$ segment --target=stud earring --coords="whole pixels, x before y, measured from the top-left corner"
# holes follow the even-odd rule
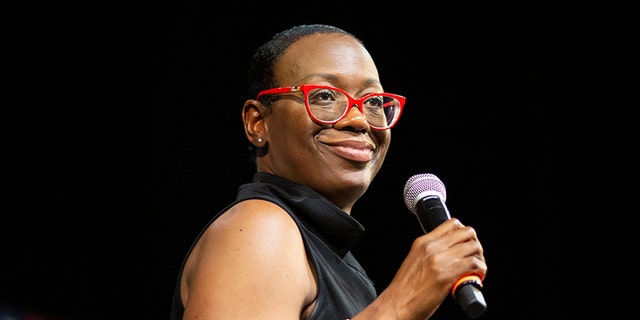
[[[258,137],[257,140],[258,143],[262,143],[263,141],[264,140],[260,137]]]

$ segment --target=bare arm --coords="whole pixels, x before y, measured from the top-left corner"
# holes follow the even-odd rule
[[[183,320],[196,319],[200,320],[213,319],[219,320],[230,319],[272,319],[277,320],[298,319],[309,310],[317,291],[313,273],[306,257],[301,235],[295,223],[283,209],[269,202],[258,200],[249,200],[240,203],[232,208],[213,223],[198,242],[187,261],[181,284],[181,293],[185,309]]]

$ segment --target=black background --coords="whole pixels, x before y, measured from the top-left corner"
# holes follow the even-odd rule
[[[212,215],[232,200],[239,185],[251,180],[254,169],[249,160],[240,114],[244,96],[245,71],[254,49],[275,33],[296,24],[325,23],[341,27],[362,39],[376,61],[385,90],[408,97],[400,123],[393,129],[392,143],[384,166],[366,194],[351,212],[368,230],[354,252],[381,291],[392,278],[413,240],[422,233],[416,220],[403,205],[402,190],[410,175],[429,172],[438,175],[446,185],[450,213],[476,229],[485,249],[489,271],[484,283],[488,309],[482,319],[566,319],[563,303],[567,280],[562,261],[568,250],[562,241],[552,202],[550,106],[555,94],[561,44],[551,25],[555,16],[534,8],[506,8],[502,13],[488,7],[452,11],[383,7],[367,12],[357,6],[281,7],[273,12],[241,2],[226,8],[192,2],[171,4],[148,12],[148,20],[129,12],[96,22],[90,14],[76,22],[60,21],[57,28],[38,27],[32,45],[49,53],[43,57],[34,49],[24,58],[30,67],[15,82],[28,85],[27,90],[43,87],[34,108],[15,108],[18,124],[7,134],[12,166],[7,175],[12,187],[3,193],[8,215],[3,214],[3,268],[0,290],[0,313],[19,315],[35,314],[54,319],[167,319],[179,265],[197,233]],[[448,298],[432,319],[466,319],[453,300]]]

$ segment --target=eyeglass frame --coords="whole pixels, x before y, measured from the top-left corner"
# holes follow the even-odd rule
[[[402,113],[406,101],[405,97],[397,94],[387,93],[373,93],[367,94],[359,98],[354,98],[345,91],[339,88],[331,86],[323,85],[304,84],[299,86],[292,86],[278,87],[264,90],[259,93],[255,99],[259,101],[262,96],[276,94],[302,92],[306,110],[310,117],[316,122],[327,125],[337,123],[346,117],[350,110],[354,105],[358,106],[358,110],[364,115],[363,104],[367,99],[376,96],[383,96],[393,98],[399,102],[398,111],[391,124],[384,127],[375,126],[367,121],[367,122],[372,129],[379,130],[387,130],[396,125]],[[322,120],[313,115],[310,108],[308,100],[308,92],[313,89],[325,89],[337,91],[345,95],[348,100],[348,107],[346,107],[344,112],[338,119],[331,121]]]

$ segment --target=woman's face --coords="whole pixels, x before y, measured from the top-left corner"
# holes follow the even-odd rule
[[[355,201],[364,193],[382,165],[390,143],[390,130],[372,130],[358,108],[351,108],[343,119],[332,125],[315,124],[306,111],[302,93],[287,94],[273,102],[270,113],[263,114],[264,122],[265,140],[268,145],[267,155],[258,158],[258,171],[270,172],[307,186],[311,187],[348,212]],[[355,98],[374,92],[383,92],[376,67],[370,55],[360,43],[348,36],[339,34],[318,34],[305,37],[291,45],[284,53],[274,68],[277,83],[281,86],[294,86],[306,84],[328,85],[342,89]]]

